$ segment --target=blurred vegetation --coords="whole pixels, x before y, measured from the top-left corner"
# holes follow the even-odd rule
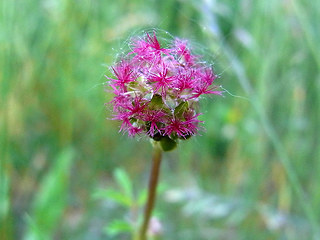
[[[218,82],[227,90],[224,97],[207,98],[202,101],[206,132],[180,144],[179,149],[165,155],[161,174],[162,190],[157,202],[156,215],[162,225],[163,232],[159,239],[319,239],[320,203],[320,129],[320,47],[319,43],[320,1],[296,0],[242,1],[222,0],[165,0],[161,1],[121,0],[117,1],[105,0],[3,0],[0,4],[0,234],[1,240],[26,239],[128,239],[126,234],[110,236],[110,227],[128,229],[121,223],[115,225],[115,220],[121,221],[130,215],[127,210],[113,201],[109,191],[106,198],[93,197],[101,191],[119,187],[112,173],[124,173],[137,197],[145,189],[150,165],[151,146],[147,139],[130,139],[118,133],[119,123],[105,119],[110,115],[104,104],[112,98],[105,90],[105,74],[128,37],[146,28],[160,28],[182,38],[187,38],[208,55],[221,77]]]

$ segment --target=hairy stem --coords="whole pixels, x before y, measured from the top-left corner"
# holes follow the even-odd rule
[[[162,157],[162,151],[160,147],[155,144],[153,147],[152,167],[149,180],[148,195],[147,201],[144,212],[144,216],[140,231],[140,239],[138,240],[144,240],[148,239],[146,237],[150,219],[151,217],[155,202],[156,194],[157,187],[161,161]]]

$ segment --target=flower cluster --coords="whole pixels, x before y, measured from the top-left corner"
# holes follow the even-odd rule
[[[210,66],[200,61],[198,56],[194,55],[189,48],[187,41],[178,39],[173,40],[169,47],[162,47],[155,33],[151,34],[147,33],[141,38],[132,39],[131,46],[131,51],[124,56],[112,67],[113,78],[105,76],[109,79],[108,83],[111,87],[115,96],[111,102],[113,106],[114,115],[113,119],[123,121],[119,131],[126,131],[130,137],[143,132],[155,140],[168,139],[176,140],[177,138],[184,139],[196,134],[199,129],[200,120],[198,120],[199,113],[197,113],[196,108],[199,99],[202,95],[209,94],[221,95],[221,91],[217,90],[218,86],[212,84],[217,77]]]

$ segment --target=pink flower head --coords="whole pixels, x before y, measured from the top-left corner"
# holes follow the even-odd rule
[[[108,77],[108,84],[111,86],[114,97],[110,103],[113,105],[114,119],[122,122],[120,130],[128,133],[129,136],[134,136],[143,133],[156,140],[160,141],[164,138],[175,141],[178,139],[185,139],[197,134],[201,121],[197,117],[202,114],[195,111],[199,99],[204,95],[220,95],[223,93],[217,89],[220,87],[213,85],[217,77],[214,73],[210,65],[199,61],[199,57],[193,54],[186,40],[175,39],[169,47],[162,47],[160,42],[154,31],[153,34],[146,34],[140,38],[133,39],[131,45],[131,51],[112,67],[113,77]]]
[[[187,41],[186,40],[176,39],[174,43],[176,55],[180,58],[180,61],[188,66],[190,66],[194,64],[197,58],[195,55],[192,55],[190,50],[187,45]]]
[[[122,60],[112,68],[115,77],[116,78],[112,79],[108,77],[107,78],[112,81],[112,86],[116,86],[120,89],[124,91],[126,91],[126,85],[136,79],[133,69],[130,67],[132,67],[127,61],[123,60]]]

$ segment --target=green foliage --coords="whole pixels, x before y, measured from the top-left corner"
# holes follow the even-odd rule
[[[139,192],[136,198],[134,191],[132,183],[133,182],[129,177],[127,173],[122,169],[118,168],[114,170],[113,177],[117,187],[116,189],[111,188],[98,190],[93,196],[96,199],[102,199],[108,201],[112,201],[122,208],[126,210],[129,214],[133,216],[137,214],[137,210],[142,207],[146,200],[147,195],[147,191],[144,189]],[[111,221],[104,229],[106,234],[111,237],[120,234],[128,232],[134,235],[136,230],[135,228],[139,222],[139,218],[133,219],[128,219],[122,220],[116,219]]]
[[[67,202],[69,181],[69,177],[72,160],[74,153],[72,149],[67,149],[58,155],[49,173],[45,176],[37,194],[33,202],[32,211],[27,220],[29,227],[26,232],[25,239],[28,240],[53,239],[54,231],[63,214]]]
[[[110,75],[108,68],[121,52],[129,49],[126,45],[128,37],[139,34],[141,29],[156,27],[169,31],[172,35],[190,39],[198,54],[213,64],[216,72],[221,78],[216,80],[226,91],[223,97],[208,98],[200,101],[205,130],[201,135],[180,143],[175,151],[164,154],[160,180],[166,187],[158,199],[156,209],[164,230],[163,239],[316,239],[320,220],[320,181],[319,114],[320,104],[319,65],[320,61],[319,44],[320,1],[297,0],[287,1],[247,1],[219,0],[215,1],[175,0],[151,1],[100,1],[84,0],[76,1],[32,0],[27,1],[5,0],[0,2],[0,220],[0,238],[5,240],[22,239],[106,239],[105,225],[110,235],[134,229],[126,217],[144,202],[151,151],[149,140],[128,138],[118,133],[119,123],[105,119],[111,117],[104,104],[111,99],[111,94],[104,91],[106,79],[102,75]],[[93,202],[91,197],[93,193],[102,197]],[[231,210],[218,218],[216,214],[227,209]],[[118,234],[113,238],[126,239],[127,235]],[[162,99],[153,98],[154,104],[161,104]],[[95,193],[102,186],[103,190]]]
[[[187,105],[189,105],[188,102],[181,102],[174,110],[174,114],[177,118],[181,118],[183,117],[183,113],[187,111],[189,106]]]
[[[134,199],[134,195],[132,183],[129,178],[127,174],[124,170],[117,168],[114,172],[114,178],[117,184],[120,188],[116,190],[116,189],[98,190],[94,195],[95,198],[103,198],[110,199],[125,207],[129,207],[133,205],[135,200]]]
[[[5,172],[3,171],[4,169],[2,166],[0,169],[0,222],[2,222],[6,217],[9,211],[10,204],[9,195],[9,179]]]
[[[166,136],[167,137],[162,137],[160,141],[160,143],[161,149],[165,152],[174,150],[177,146],[177,140],[174,140]]]
[[[121,233],[127,233],[125,232],[131,233],[132,231],[132,226],[127,221],[115,220],[113,222],[104,229],[107,235],[112,237],[113,236],[117,235]]]

